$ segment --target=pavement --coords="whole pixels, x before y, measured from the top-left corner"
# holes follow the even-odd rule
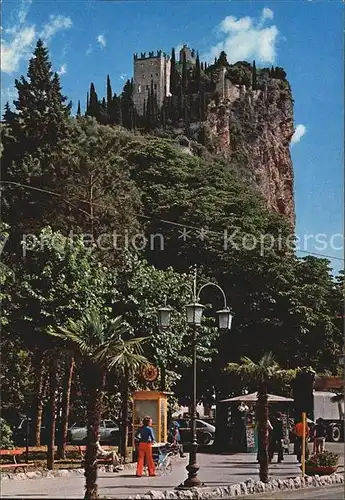
[[[119,473],[99,473],[98,481],[100,497],[104,496],[114,498],[125,498],[131,495],[144,494],[151,489],[163,491],[167,489],[173,489],[181,483],[188,476],[185,468],[188,463],[188,458],[174,461],[172,473],[166,476],[135,478],[135,471],[123,471]],[[219,486],[242,482],[249,478],[258,479],[258,465],[256,461],[256,455],[247,453],[239,454],[222,454],[198,453],[199,475],[200,480],[204,482],[206,486]],[[34,479],[7,481],[1,484],[1,498],[83,498],[85,477],[81,476],[70,476],[47,479]],[[269,474],[271,478],[284,478],[294,477],[301,474],[300,467],[294,455],[285,455],[284,462],[280,464],[274,463],[270,464]],[[280,493],[266,498],[313,498],[341,499],[345,496],[329,496],[331,488],[326,488],[328,496],[315,497],[316,490],[312,488],[313,495],[309,496],[302,490],[288,492],[291,496],[284,496]],[[344,455],[344,443],[336,445],[329,444],[326,449]],[[340,474],[344,469],[343,455],[341,461]],[[340,488],[334,487],[334,494],[339,495]],[[293,496],[294,492],[298,496]]]
[[[297,490],[289,490],[277,493],[273,493],[270,495],[265,494],[261,495],[253,495],[242,497],[237,497],[238,500],[278,500],[282,499],[291,500],[302,500],[306,499],[315,500],[345,500],[345,490],[344,484],[341,485],[331,486],[327,488],[308,488]]]

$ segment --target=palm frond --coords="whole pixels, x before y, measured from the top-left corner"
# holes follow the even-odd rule
[[[88,355],[92,352],[89,343],[78,332],[71,330],[59,326],[54,328],[56,329],[51,328],[47,331],[51,335],[57,337],[65,341],[69,346],[73,350],[78,351],[82,355]]]

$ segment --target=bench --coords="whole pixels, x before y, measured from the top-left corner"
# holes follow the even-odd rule
[[[24,473],[25,471],[26,473],[26,469],[35,465],[36,464],[30,463],[18,463],[17,461],[17,457],[19,457],[26,453],[23,449],[10,449],[12,450],[6,449],[8,450],[0,450],[0,458],[7,457],[12,458],[14,462],[10,463],[1,463],[0,466],[0,470],[3,469],[13,469],[15,473],[17,471],[15,470],[22,468]]]

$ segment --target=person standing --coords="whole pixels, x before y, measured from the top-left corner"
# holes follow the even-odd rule
[[[321,417],[317,419],[316,424],[314,430],[314,434],[315,452],[318,453],[323,453],[325,450],[325,444],[327,432],[326,427],[322,418]]]
[[[155,466],[152,454],[152,445],[155,441],[155,438],[152,426],[152,418],[148,416],[143,419],[143,425],[138,429],[136,433],[135,438],[138,443],[138,460],[137,464],[136,477],[142,477],[144,464],[145,459],[149,472],[149,476],[156,476]]]
[[[274,456],[274,454],[277,450],[278,458],[278,463],[280,463],[284,460],[283,453],[283,447],[282,443],[284,436],[283,422],[281,413],[277,412],[275,417],[271,421],[272,426],[272,430],[270,438],[269,455],[269,461],[271,462]]]
[[[303,436],[303,421],[299,421],[295,424],[294,433],[296,437],[295,446],[295,454],[296,452],[298,462],[301,463],[302,457],[302,447],[303,439],[305,439],[306,443],[306,458],[308,458],[309,454],[308,444],[309,430],[308,424],[306,422],[305,435]]]
[[[178,450],[180,457],[183,458],[185,457],[183,449],[183,446],[181,442],[181,438],[179,430],[180,425],[177,421],[173,421],[172,424],[171,429],[172,441],[172,445],[176,447]]]

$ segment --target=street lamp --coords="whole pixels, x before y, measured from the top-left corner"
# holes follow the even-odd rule
[[[345,367],[345,354],[343,353],[344,354],[339,354],[338,357],[338,365],[344,367]]]
[[[177,488],[184,488],[197,487],[203,485],[198,477],[197,450],[198,446],[197,441],[196,424],[197,414],[196,410],[197,390],[197,329],[201,324],[202,315],[205,307],[200,301],[200,295],[204,288],[210,286],[214,286],[222,293],[224,304],[223,309],[217,311],[219,329],[223,330],[227,330],[231,329],[232,317],[230,310],[227,306],[226,296],[222,288],[217,284],[210,282],[203,284],[197,293],[196,273],[195,271],[194,280],[193,299],[192,303],[186,305],[186,310],[187,322],[193,329],[193,387],[192,410],[191,420],[192,432],[192,441],[189,456],[189,463],[186,468],[188,472],[188,478]],[[165,299],[165,306],[158,309],[159,321],[159,326],[166,327],[170,326],[171,312],[171,308],[167,307]]]

